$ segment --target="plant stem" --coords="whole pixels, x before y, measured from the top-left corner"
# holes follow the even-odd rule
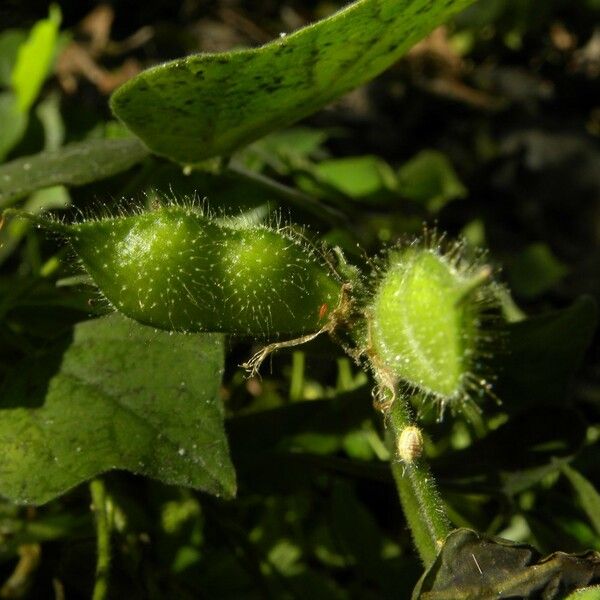
[[[108,585],[111,555],[110,539],[111,535],[111,520],[107,494],[104,483],[101,479],[95,479],[90,484],[90,490],[92,498],[93,509],[95,513],[97,541],[97,553],[96,576],[92,599],[95,600],[105,600],[108,596]]]
[[[284,200],[293,206],[310,213],[325,221],[333,226],[348,228],[353,229],[353,224],[347,214],[296,189],[285,185],[262,174],[246,169],[235,161],[231,161],[227,166],[227,170],[239,177],[250,181],[261,186],[278,197]]]
[[[399,460],[397,456],[402,433],[408,428],[416,428],[407,398],[398,393],[389,411],[388,443],[391,447],[392,457],[391,467],[405,516],[412,533],[414,542],[421,559],[426,567],[433,562],[445,538],[452,530],[441,498],[426,460],[420,453],[412,460]]]

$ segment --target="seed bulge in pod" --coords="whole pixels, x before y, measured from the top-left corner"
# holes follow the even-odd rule
[[[179,206],[164,206],[138,215],[87,221],[71,225],[46,223],[47,227],[65,235],[100,291],[117,310],[136,320],[159,328],[181,331],[211,331],[263,337],[313,332],[321,328],[340,299],[341,285],[314,250],[291,234],[273,230],[263,226],[235,226],[212,220],[195,209]]]

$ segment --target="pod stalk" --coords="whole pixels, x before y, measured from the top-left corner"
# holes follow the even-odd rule
[[[391,467],[403,510],[417,550],[423,564],[427,567],[432,564],[451,528],[444,504],[438,492],[436,483],[422,450],[422,435],[413,418],[408,397],[397,390],[392,390],[384,386],[381,393],[391,401],[387,415],[387,439],[392,455]]]

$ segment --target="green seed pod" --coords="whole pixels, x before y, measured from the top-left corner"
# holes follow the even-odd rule
[[[117,310],[140,322],[168,330],[225,332],[256,337],[295,335],[316,331],[323,327],[340,300],[341,284],[316,251],[288,230],[272,230],[265,226],[244,226],[210,218],[195,208],[171,205],[159,207],[138,215],[87,221],[71,225],[36,220],[44,227],[57,231],[66,237],[100,291]]]
[[[438,399],[443,407],[449,401],[467,399],[470,391],[477,388],[490,392],[489,384],[475,373],[480,370],[481,349],[486,339],[482,326],[485,308],[490,306],[489,267],[478,265],[469,265],[461,259],[459,248],[445,255],[436,248],[414,247],[390,253],[367,311],[368,325],[367,353],[380,381],[403,384],[423,396]]]

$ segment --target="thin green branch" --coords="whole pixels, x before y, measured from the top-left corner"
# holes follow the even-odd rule
[[[111,556],[111,535],[112,523],[111,512],[109,508],[109,502],[104,483],[101,479],[95,479],[90,484],[90,490],[92,498],[92,504],[95,515],[97,540],[97,557],[95,581],[92,600],[105,600],[108,596],[108,587]]]
[[[354,226],[347,214],[296,189],[285,185],[264,175],[245,168],[235,161],[231,161],[227,166],[227,170],[239,177],[261,186],[266,190],[274,194],[291,205],[312,214],[333,226],[354,229]]]

